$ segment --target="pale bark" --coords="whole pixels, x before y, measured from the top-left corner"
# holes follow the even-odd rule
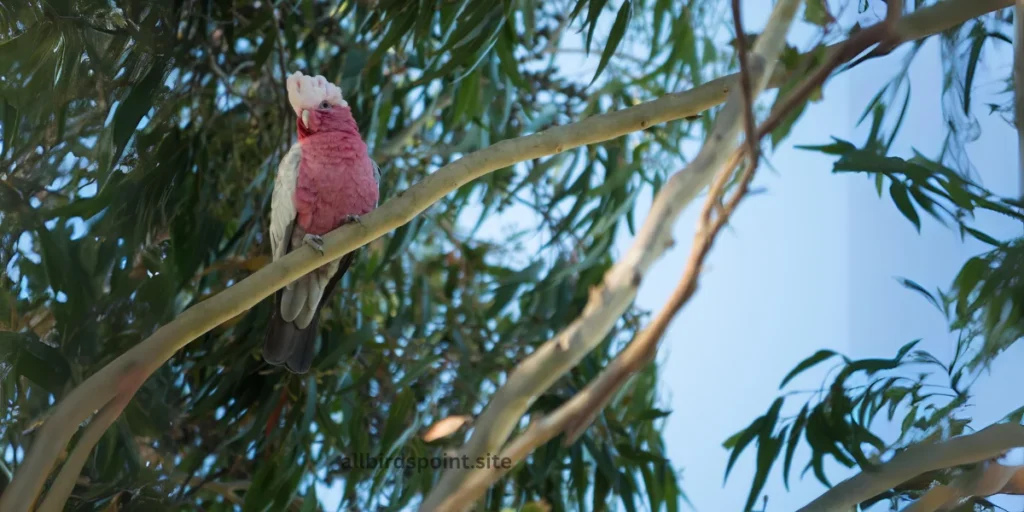
[[[499,454],[525,412],[535,400],[601,342],[634,299],[638,288],[650,267],[672,244],[672,232],[677,218],[682,211],[729,163],[743,125],[745,104],[742,91],[738,87],[715,120],[715,124],[703,147],[691,164],[670,178],[656,196],[648,216],[625,256],[606,272],[601,286],[593,289],[581,316],[517,365],[474,423],[473,435],[456,455],[470,461]],[[750,97],[755,98],[765,88],[785,43],[790,24],[802,0],[780,0],[776,5],[765,30],[758,38],[749,62],[752,74]],[[425,499],[421,510],[436,511],[464,510],[486,490],[486,485],[473,483],[464,494],[459,491],[475,472],[487,472],[477,468],[460,467],[447,470],[438,484]]]
[[[956,437],[942,442],[914,445],[899,453],[873,471],[864,471],[838,484],[804,507],[799,512],[826,512],[850,510],[853,506],[924,473],[994,459],[1013,448],[1024,446],[1024,425],[1006,423],[993,425],[973,434]],[[978,490],[969,489],[965,492],[985,492],[980,486]],[[934,499],[951,497],[944,494]]]

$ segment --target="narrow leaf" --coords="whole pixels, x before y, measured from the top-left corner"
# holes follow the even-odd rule
[[[804,371],[838,354],[835,351],[824,349],[818,351],[800,363],[784,377],[779,387],[781,389],[792,379]]]
[[[605,68],[618,47],[622,39],[632,13],[631,10],[632,5],[631,0],[626,0],[622,5],[619,10],[610,32],[609,37],[604,50],[601,56],[599,64],[591,83],[593,84]]]

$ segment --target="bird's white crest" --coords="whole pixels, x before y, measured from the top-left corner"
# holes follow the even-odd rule
[[[303,110],[318,108],[321,102],[326,101],[332,105],[347,106],[339,87],[327,81],[325,77],[319,75],[312,77],[297,71],[288,77],[286,81],[289,102],[296,114],[300,116]]]

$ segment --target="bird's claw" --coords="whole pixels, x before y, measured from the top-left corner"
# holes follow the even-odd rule
[[[345,219],[346,224],[347,223],[356,223],[363,227],[365,227],[361,220],[361,217],[357,215],[347,215]]]
[[[304,235],[303,240],[304,244],[309,246],[317,251],[322,255],[324,255],[323,240],[321,236],[308,233]]]

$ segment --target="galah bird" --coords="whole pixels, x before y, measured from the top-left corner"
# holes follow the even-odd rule
[[[298,139],[279,164],[272,196],[269,234],[273,261],[307,244],[323,254],[322,235],[373,210],[378,205],[380,169],[370,157],[347,102],[343,99],[340,88],[318,75],[313,77],[296,72],[287,78],[288,100],[298,118],[296,122]],[[292,373],[308,372],[312,362],[320,312],[338,282],[352,262],[355,252],[351,252],[311,272],[276,293],[274,312],[269,324],[263,350],[263,358],[272,365],[284,364]]]

